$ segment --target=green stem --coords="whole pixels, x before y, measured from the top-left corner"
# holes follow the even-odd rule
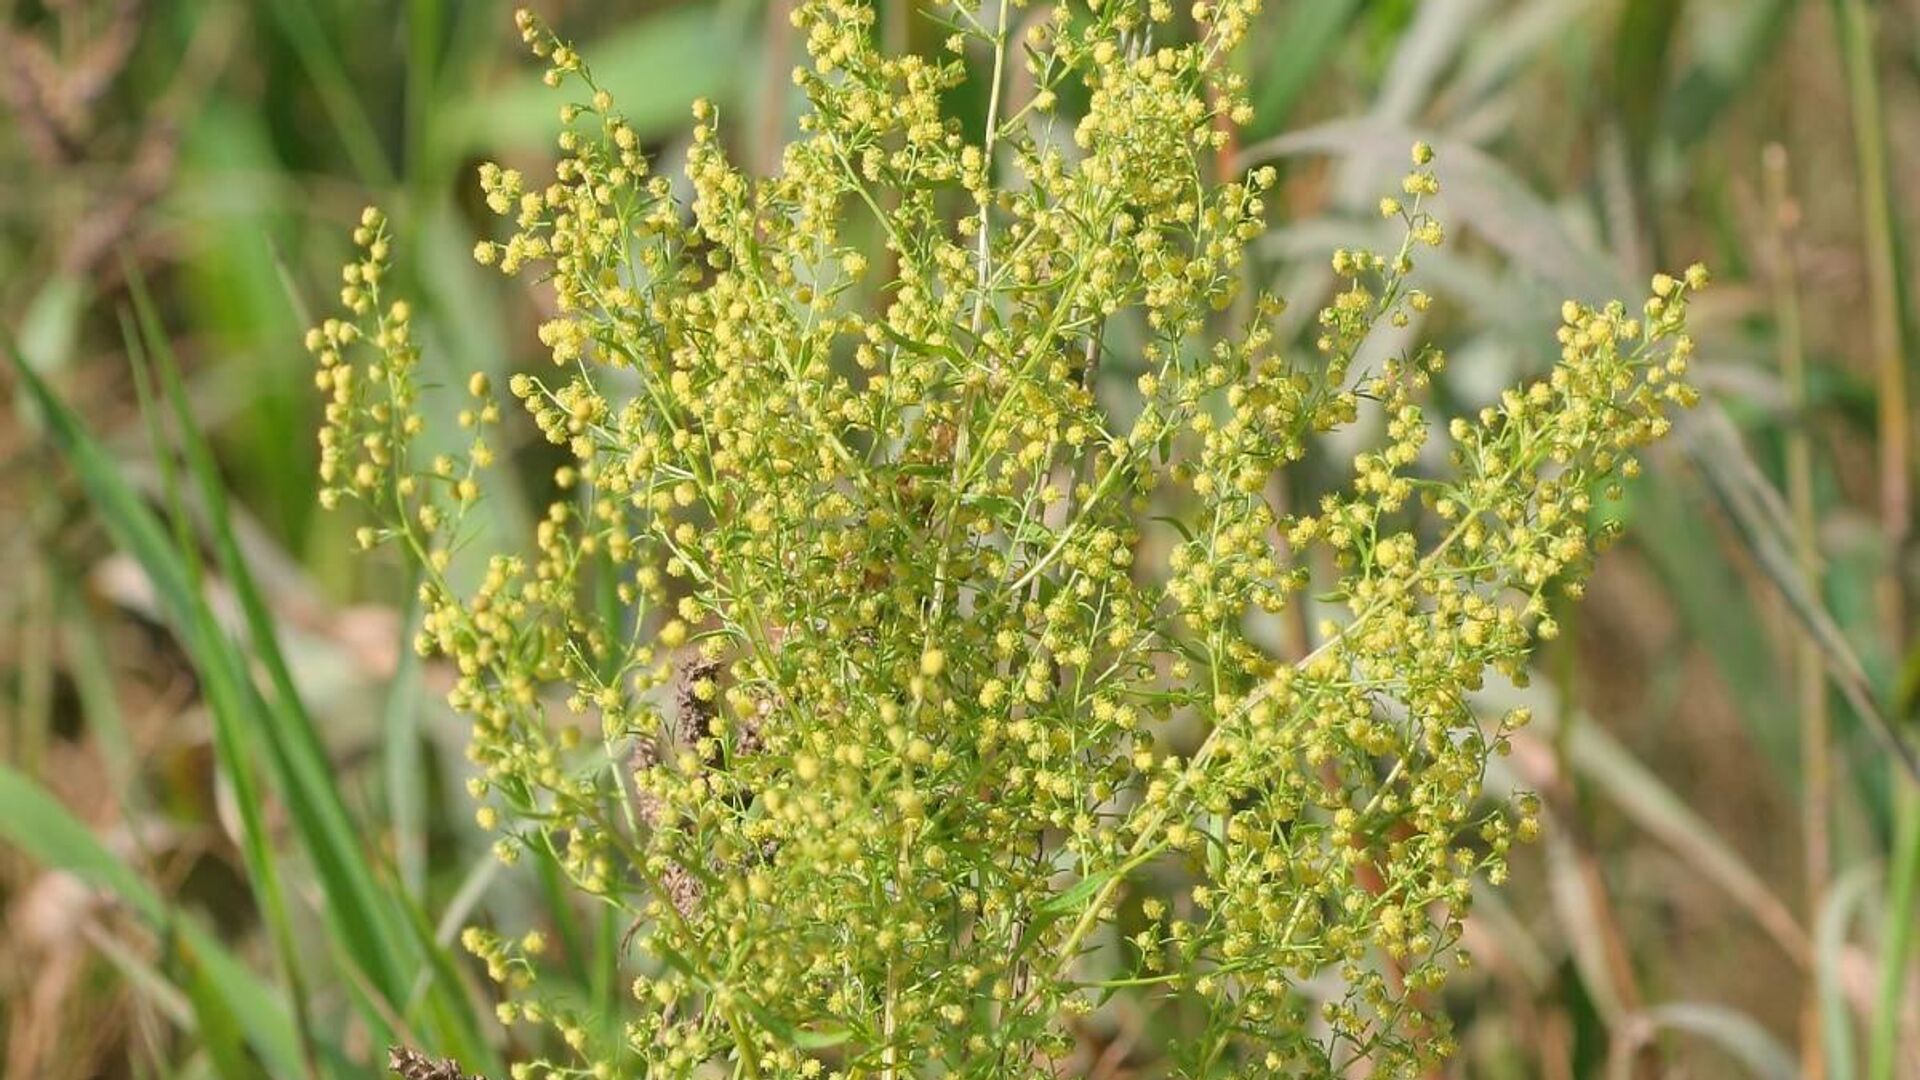
[[[1787,424],[1787,487],[1793,522],[1794,555],[1800,573],[1817,594],[1821,583],[1812,474],[1808,400],[1798,278],[1789,236],[1799,213],[1791,195],[1787,151],[1774,143],[1763,152],[1777,339],[1780,373],[1788,395],[1790,413]],[[1831,729],[1824,664],[1817,642],[1803,634],[1795,643],[1795,679],[1798,698],[1802,768],[1801,797],[1807,917],[1812,921],[1825,904],[1831,872]],[[1816,993],[1809,994],[1802,1061],[1811,1072],[1825,1059]]]
[[[1882,947],[1879,991],[1870,1035],[1867,1077],[1871,1080],[1891,1080],[1895,1077],[1899,1024],[1906,999],[1907,963],[1920,913],[1916,911],[1916,901],[1920,899],[1920,789],[1904,783],[1901,790],[1900,829],[1888,886],[1887,928]]]
[[[1864,0],[1833,0],[1833,12],[1847,84],[1854,136],[1869,287],[1869,313],[1877,387],[1879,450],[1879,501],[1887,571],[1881,583],[1883,619],[1889,653],[1897,661],[1903,654],[1907,597],[1899,566],[1911,530],[1910,419],[1900,302],[1900,273],[1894,239],[1899,226],[1889,188],[1886,134],[1878,75],[1873,52],[1873,14]]]

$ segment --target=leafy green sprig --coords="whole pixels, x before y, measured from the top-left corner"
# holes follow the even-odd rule
[[[1275,176],[1208,174],[1248,102],[1227,58],[1252,24],[1254,1],[1068,3],[1019,19],[1026,5],[953,3],[947,57],[887,56],[874,45],[872,8],[845,0],[806,0],[793,13],[812,60],[794,78],[812,106],[774,176],[751,178],[725,156],[716,108],[696,103],[682,199],[574,50],[524,14],[521,31],[555,86],[575,87],[550,183],[488,164],[480,184],[512,232],[475,249],[479,262],[546,281],[553,312],[538,330],[553,367],[514,375],[507,389],[566,461],[530,552],[493,556],[477,588],[457,591],[444,574],[492,457],[483,433],[500,420],[487,379],[472,380],[467,459],[418,462],[417,348],[404,302],[386,302],[387,226],[370,211],[336,318],[310,335],[327,406],[322,499],[367,504],[366,546],[397,539],[426,568],[420,648],[455,665],[451,703],[472,718],[478,818],[509,862],[531,847],[555,858],[579,893],[630,922],[631,1007],[612,1026],[539,981],[544,935],[471,930],[465,942],[507,990],[501,1020],[552,1027],[573,1056],[516,1066],[515,1076],[1051,1076],[1072,1051],[1076,1024],[1122,997],[1183,1002],[1204,1021],[1168,1054],[1184,1075],[1337,1075],[1362,1058],[1381,1076],[1419,1074],[1451,1049],[1432,993],[1465,957],[1457,947],[1474,877],[1502,878],[1508,846],[1538,830],[1536,803],[1488,798],[1483,771],[1526,714],[1481,721],[1466,700],[1490,671],[1522,680],[1532,643],[1556,632],[1546,600],[1578,585],[1613,532],[1598,506],[1687,403],[1685,310],[1705,271],[1656,278],[1644,308],[1567,306],[1553,373],[1437,430],[1420,399],[1445,357],[1432,347],[1353,370],[1376,324],[1408,325],[1430,302],[1411,282],[1415,252],[1445,238],[1425,201],[1440,190],[1426,146],[1380,212],[1406,228],[1396,253],[1337,252],[1339,287],[1303,356],[1273,337],[1279,299],[1255,298],[1245,324],[1222,336]],[[1369,411],[1385,432],[1353,460],[1350,483],[1305,513],[1281,513],[1266,497],[1272,476]],[[1318,553],[1338,576],[1319,583],[1336,608],[1308,657],[1276,657],[1255,633],[1260,617],[1301,604]],[[993,87],[979,143],[941,108],[972,50],[991,54]],[[1141,373],[1123,410],[1098,399],[1103,358],[1135,347]],[[1179,539],[1162,557],[1144,536],[1155,510],[1172,508]],[[1194,752],[1171,749],[1175,722],[1208,732]]]

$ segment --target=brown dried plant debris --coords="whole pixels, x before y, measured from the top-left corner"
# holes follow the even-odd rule
[[[449,1060],[437,1060],[415,1050],[398,1046],[389,1047],[388,1070],[404,1080],[486,1080],[482,1076],[465,1074],[455,1063]]]

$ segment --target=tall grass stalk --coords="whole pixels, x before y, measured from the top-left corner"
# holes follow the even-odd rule
[[[1889,185],[1887,140],[1878,71],[1873,51],[1875,15],[1862,0],[1834,0],[1833,9],[1852,115],[1866,250],[1879,423],[1880,512],[1887,567],[1882,582],[1885,641],[1895,671],[1906,657],[1908,600],[1904,572],[1905,551],[1911,534],[1911,426],[1901,302],[1902,276],[1895,239],[1899,225]],[[1912,939],[1915,875],[1920,873],[1920,798],[1910,777],[1895,777],[1899,824],[1890,874],[1881,984],[1869,1041],[1868,1076],[1875,1080],[1892,1077],[1908,947]]]
[[[1869,291],[1869,310],[1878,406],[1880,511],[1887,569],[1881,585],[1885,643],[1896,666],[1905,653],[1907,600],[1901,565],[1911,529],[1911,428],[1895,234],[1899,226],[1889,186],[1887,137],[1882,110],[1882,93],[1874,53],[1874,15],[1863,0],[1834,0],[1833,8],[1853,127]]]
[[[1797,267],[1792,242],[1800,211],[1792,196],[1788,154],[1784,146],[1770,143],[1763,154],[1773,297],[1779,367],[1788,398],[1786,469],[1794,537],[1795,559],[1804,581],[1818,595],[1822,576],[1816,531],[1805,358]],[[1794,674],[1800,725],[1801,763],[1801,818],[1804,843],[1805,905],[1809,921],[1822,909],[1831,875],[1831,730],[1824,667],[1818,644],[1802,632],[1796,635]],[[1816,993],[1809,993],[1803,1018],[1803,1072],[1812,1080],[1824,1076],[1825,1057]]]

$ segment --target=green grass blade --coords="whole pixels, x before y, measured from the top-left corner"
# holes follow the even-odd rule
[[[122,313],[122,329],[143,417],[149,425],[171,510],[175,536],[171,550],[187,583],[188,609],[176,613],[176,626],[199,675],[212,718],[216,760],[233,789],[234,802],[240,817],[243,861],[293,1004],[296,1025],[309,1074],[317,1074],[316,1045],[306,987],[278,861],[265,820],[264,803],[253,770],[255,751],[244,719],[250,707],[257,716],[260,706],[246,673],[246,660],[231,648],[205,597],[196,545],[192,541],[178,483],[159,428],[159,416],[152,399],[147,361],[140,337]],[[82,476],[89,493],[102,486],[103,478]],[[76,420],[67,425],[77,432],[82,431]]]
[[[284,39],[291,45],[321,101],[322,108],[361,180],[370,186],[382,188],[392,187],[396,177],[384,146],[341,55],[318,16],[312,0],[269,0],[267,6]]]
[[[192,1003],[197,1021],[197,1043],[205,1051],[215,1073],[226,1080],[243,1080],[257,1074],[257,1068],[245,1052],[243,1038],[239,1025],[191,944],[182,943],[178,951],[179,966],[183,968],[185,988]]]
[[[1679,0],[1627,0],[1619,19],[1614,46],[1614,96],[1637,168],[1644,167],[1660,128],[1661,110],[1667,85],[1667,59],[1670,53],[1675,29],[1685,5]]]
[[[1761,1080],[1793,1080],[1801,1074],[1795,1057],[1757,1021],[1747,1015],[1720,1005],[1701,1002],[1672,1002],[1646,1009],[1642,1016],[1657,1027],[1689,1033],[1716,1043],[1746,1066],[1750,1075]]]
[[[411,642],[419,622],[418,602],[409,604],[397,648],[398,664],[387,693],[383,729],[386,800],[399,880],[409,896],[417,902],[424,898],[427,880],[426,835],[426,788],[420,724],[421,662]]]
[[[87,826],[73,817],[58,801],[23,775],[0,763],[0,835],[41,865],[65,871],[110,895],[158,933],[170,929],[191,947],[209,992],[215,993],[260,1060],[278,1077],[308,1075],[296,1030],[278,994],[254,975],[206,931],[172,911],[162,897],[130,867],[102,845]]]
[[[186,458],[208,512],[215,551],[240,602],[254,650],[270,674],[275,694],[265,701],[274,718],[260,725],[297,830],[329,898],[329,916],[340,918],[340,946],[388,1008],[410,1018],[408,1004],[416,970],[444,970],[448,964],[412,930],[404,888],[388,891],[389,880],[365,846],[332,777],[332,768],[314,724],[301,701],[277,637],[270,610],[240,551],[213,455],[190,412],[177,366],[138,275],[129,275],[132,291],[148,341],[155,349],[164,390],[180,430]],[[487,1054],[473,1010],[450,979],[430,980],[424,1006],[435,1041],[427,1048],[469,1062],[484,1062]],[[403,685],[398,692],[413,700]]]
[[[1785,502],[1740,446],[1722,409],[1709,405],[1682,422],[1687,450],[1767,577],[1775,584],[1793,617],[1819,647],[1834,681],[1850,708],[1912,779],[1920,779],[1920,753],[1881,709],[1866,668],[1827,611],[1820,596],[1800,572],[1790,541],[1791,524]]]
[[[1885,916],[1886,926],[1880,952],[1880,982],[1870,1034],[1867,1076],[1872,1080],[1894,1080],[1900,1018],[1906,1003],[1904,992],[1907,982],[1908,964],[1920,912],[1920,828],[1920,793],[1911,785],[1902,786],[1900,825],[1888,887],[1889,904]]]
[[[437,938],[425,912],[409,898],[400,898],[409,931],[427,961],[416,976],[406,1012],[412,1017],[424,1003],[437,1029],[446,1033],[448,1051],[460,1059],[474,1063],[484,1075],[504,1075],[505,1067],[491,1043],[482,1035],[481,1018],[489,1015],[489,1006],[479,987],[470,980],[445,942]]]
[[[592,57],[595,79],[611,93],[624,118],[643,139],[669,134],[684,126],[689,100],[704,96],[724,106],[733,98],[745,73],[742,65],[711,62],[714,57],[737,55],[746,46],[751,8],[735,2],[678,5],[633,20],[620,29],[580,48],[583,54]],[[455,151],[474,152],[486,147],[490,152],[545,147],[558,129],[556,98],[537,72],[529,72],[498,91],[483,93],[451,108],[446,124]]]
[[[147,344],[153,348],[164,395],[174,413],[189,468],[207,512],[215,553],[242,609],[254,654],[269,674],[275,694],[263,697],[248,680],[231,688],[240,701],[260,707],[238,711],[266,749],[280,795],[288,801],[292,821],[328,898],[328,915],[339,927],[345,952],[391,1006],[404,1000],[407,974],[416,958],[394,931],[395,913],[384,897],[370,856],[334,782],[332,767],[314,725],[299,698],[290,669],[278,645],[272,617],[235,541],[222,485],[213,458],[188,407],[176,365],[137,275],[132,277],[133,297]]]
[[[192,590],[189,578],[172,547],[172,540],[132,487],[121,480],[119,466],[80,426],[78,421],[33,369],[25,363],[10,342],[0,339],[0,351],[25,390],[25,397],[36,405],[42,421],[80,478],[101,517],[123,551],[135,558],[147,572],[161,605],[170,612],[188,610],[192,604]]]
[[[1317,0],[1313,2],[1280,6],[1277,25],[1270,30],[1275,47],[1249,59],[1251,66],[1251,96],[1255,104],[1260,134],[1280,130],[1290,112],[1318,74],[1338,51],[1342,37],[1360,8],[1358,0]]]
[[[304,1016],[304,984],[299,972],[277,861],[265,826],[261,794],[255,786],[250,764],[256,756],[249,735],[273,727],[247,673],[247,660],[225,636],[199,589],[196,565],[183,557],[183,549],[120,474],[120,469],[58,396],[10,350],[5,350],[25,388],[70,463],[115,543],[140,563],[195,666],[214,721],[215,752],[233,787],[242,827],[242,852],[265,920],[273,936],[299,1015]],[[138,357],[139,341],[130,337],[129,347]],[[312,1034],[304,1022],[299,1029],[304,1036]]]
[[[1723,40],[1697,43],[1702,57],[1678,79],[1663,110],[1666,129],[1676,145],[1689,147],[1712,133],[1726,111],[1745,99],[1747,89],[1768,72],[1768,63],[1787,36],[1799,0],[1752,0],[1740,6],[1738,22]]]
[[[1824,1045],[1827,1051],[1827,1080],[1852,1080],[1858,1075],[1853,1022],[1844,987],[1843,964],[1849,927],[1874,882],[1873,866],[1863,865],[1839,877],[1828,892],[1826,905],[1818,915],[1814,930],[1814,947]]]

